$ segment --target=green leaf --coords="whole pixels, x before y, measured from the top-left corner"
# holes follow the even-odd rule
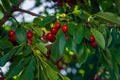
[[[77,44],[81,43],[83,39],[84,35],[84,28],[80,23],[79,27],[75,33],[73,37],[74,42]]]
[[[110,34],[107,44],[107,47],[109,47],[112,41],[112,35]]]
[[[65,78],[62,80],[71,80],[67,77],[63,77]]]
[[[120,1],[119,0],[115,0],[115,4],[117,9],[120,15]]]
[[[68,30],[69,28],[68,33],[72,35],[75,33],[75,29],[78,27],[73,23],[69,23],[68,26]]]
[[[35,44],[35,48],[36,47],[42,52],[45,54],[47,53],[47,49],[44,43],[40,42],[40,43]]]
[[[20,27],[16,29],[16,39],[19,44],[24,43],[28,42],[27,41],[27,35],[26,30],[22,27]]]
[[[18,48],[15,54],[17,55],[21,52],[23,51],[23,46],[22,46]]]
[[[7,78],[10,78],[16,75],[18,75],[23,68],[23,60],[20,60],[22,61],[18,61],[20,62],[14,67],[12,71],[8,76]]]
[[[9,13],[11,12],[11,8],[10,4],[8,0],[1,0],[4,8],[8,14]]]
[[[81,65],[82,64],[85,63],[88,57],[88,53],[85,51],[85,47],[82,45],[80,49],[78,55],[77,53],[78,61]]]
[[[34,25],[39,25],[41,21],[41,19],[39,18],[35,18],[33,21]]]
[[[17,6],[18,4],[18,0],[9,0],[12,4],[13,6]]]
[[[96,14],[95,15],[95,16],[101,19],[109,22],[112,23],[119,25],[120,25],[120,17],[112,13],[108,12],[100,12]]]
[[[56,61],[61,57],[63,56],[66,44],[66,42],[65,38],[64,33],[61,33],[58,37],[56,41],[52,46],[51,53],[51,57],[52,57],[54,61]]]
[[[32,53],[31,47],[28,45],[28,47],[27,45],[24,52],[26,54],[23,56],[27,56]]]
[[[54,70],[49,66],[46,66],[46,70],[49,78],[51,80],[58,80],[59,77],[58,76]]]
[[[93,34],[98,45],[103,49],[105,49],[105,41],[104,37],[101,32],[100,32],[94,28],[95,29],[91,29],[92,34]]]
[[[41,28],[36,27],[32,27],[32,28],[39,37],[41,37],[43,34],[42,30],[41,29]]]
[[[44,26],[50,23],[55,20],[55,16],[47,16],[49,17],[45,17],[40,23],[40,26]]]
[[[24,70],[21,76],[20,75],[20,80],[33,80],[34,78],[35,65],[34,58],[31,58],[31,59],[28,65]]]
[[[5,63],[12,57],[16,50],[14,49],[12,49],[2,57],[0,59],[0,66],[4,66]]]

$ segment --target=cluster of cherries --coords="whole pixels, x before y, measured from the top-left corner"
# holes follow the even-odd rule
[[[90,42],[92,47],[96,47],[97,45],[97,44],[93,35],[90,35]]]
[[[11,30],[8,32],[9,39],[13,44],[17,44],[15,33],[15,31]],[[27,33],[27,38],[28,38],[27,42],[28,44],[32,44],[32,42],[33,32],[29,31]]]
[[[56,22],[55,25],[55,27],[52,27],[49,33],[48,32],[45,36],[44,35],[42,39],[45,40],[47,40],[51,42],[55,42],[56,38],[55,36],[60,28],[61,26],[61,24],[58,22]],[[68,31],[68,26],[66,25],[62,25],[62,31],[65,33],[67,39],[68,36],[66,34]]]
[[[68,3],[68,5],[72,6],[76,4],[76,0],[52,0],[53,2],[57,2],[57,5],[61,7],[63,6],[63,1],[66,3]]]

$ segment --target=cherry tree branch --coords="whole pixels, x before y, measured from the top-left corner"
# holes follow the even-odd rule
[[[44,18],[44,16],[31,12],[30,11],[19,8],[18,7],[17,11],[22,12],[29,14],[33,16],[35,16],[39,17]]]

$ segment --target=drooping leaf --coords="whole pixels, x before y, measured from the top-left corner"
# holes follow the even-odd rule
[[[26,30],[22,27],[20,27],[16,29],[16,39],[19,44],[24,43],[28,42],[27,41],[27,35]]]
[[[95,29],[91,29],[92,34],[93,34],[98,45],[103,49],[105,49],[105,41],[104,37],[101,32],[100,33],[97,29],[93,28]]]
[[[23,68],[23,60],[19,61],[19,62],[14,68],[10,74],[9,74],[7,78],[10,78],[16,75],[18,75]]]
[[[40,22],[40,26],[44,26],[52,22],[53,20],[54,22],[55,16],[49,16],[45,18]]]
[[[62,33],[61,33],[54,44],[52,46],[51,53],[51,57],[52,57],[54,61],[57,61],[61,56],[62,58],[63,53],[64,55],[65,45],[66,47],[66,42],[65,35]]]
[[[20,78],[20,80],[33,80],[34,78],[35,65],[34,58],[30,58],[32,59],[30,60],[28,65],[24,70]]]
[[[24,56],[27,56],[32,53],[31,47],[29,45],[25,47],[24,55],[25,54]]]
[[[16,50],[14,49],[12,49],[2,57],[0,59],[0,66],[4,66],[5,63],[12,57]]]
[[[8,14],[9,13],[11,12],[11,8],[10,4],[8,0],[1,0],[4,8]]]
[[[47,53],[47,49],[44,43],[41,42],[34,45],[39,49],[39,50],[45,54]]]
[[[86,61],[88,57],[88,53],[86,52],[85,51],[85,47],[82,45],[80,48],[79,53],[77,55],[78,61],[81,65],[82,64]]]
[[[105,21],[119,25],[120,25],[120,17],[112,13],[108,12],[100,12],[96,14],[95,15],[95,16]]]
[[[84,34],[84,27],[80,24],[78,29],[77,30],[74,34],[73,39],[76,44],[82,43],[80,42],[83,40]]]

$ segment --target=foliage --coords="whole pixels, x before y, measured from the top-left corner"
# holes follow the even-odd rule
[[[48,0],[48,2],[54,2],[55,3],[53,8],[57,10],[52,14],[48,14],[48,11],[42,12],[47,15],[45,16],[38,15],[31,13],[30,14],[37,17],[31,22],[15,22],[16,20],[12,14],[16,11],[22,11],[19,7],[21,3],[18,3],[22,0],[1,0],[0,5],[0,17],[1,19],[0,24],[3,26],[0,26],[0,66],[4,66],[7,61],[10,61],[12,64],[8,73],[3,77],[7,80],[64,80],[101,80],[118,80],[119,76],[120,56],[120,28],[119,30],[120,24],[120,12],[119,8],[120,2],[119,0],[73,0],[75,1],[67,0]],[[78,72],[74,75],[70,72],[64,77],[60,72],[61,69],[75,68],[76,63],[80,64],[80,68],[76,68]],[[5,20],[11,21],[12,25],[5,25]],[[40,0],[36,0],[35,8],[40,5]],[[9,34],[12,29],[15,33],[12,38]],[[56,31],[52,35],[52,29],[57,27]],[[91,34],[94,38],[92,43],[90,40]],[[63,25],[67,27],[68,31],[64,28],[63,32]],[[27,34],[31,30],[32,34]],[[28,10],[24,12],[29,13]],[[29,35],[32,37],[27,36]]]

